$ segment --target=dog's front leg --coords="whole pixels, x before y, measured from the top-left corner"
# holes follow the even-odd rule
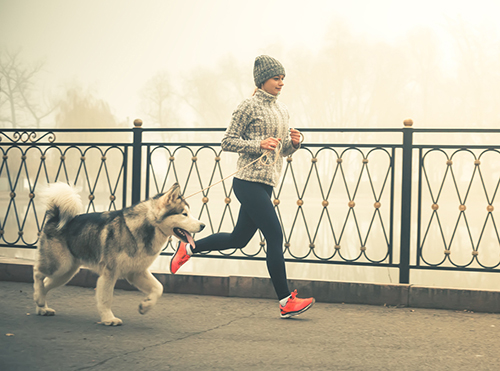
[[[97,306],[101,319],[101,323],[108,326],[118,326],[123,324],[122,320],[114,316],[111,307],[113,299],[113,293],[115,284],[117,279],[115,274],[106,269],[97,280],[96,293]]]
[[[163,287],[161,283],[153,276],[149,270],[139,273],[135,273],[128,275],[127,279],[129,283],[130,283],[147,295],[147,296],[139,305],[139,312],[143,314],[147,313],[156,303],[158,299],[163,293]]]

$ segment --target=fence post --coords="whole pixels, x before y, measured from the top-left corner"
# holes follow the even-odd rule
[[[141,195],[142,169],[141,170],[142,163],[142,120],[138,119],[134,119],[133,138],[132,165],[132,205],[139,203],[141,199]]]
[[[412,184],[412,162],[413,140],[413,121],[409,119],[404,120],[403,139],[402,168],[402,183],[401,206],[401,229],[399,275],[399,283],[404,284],[409,284],[410,266],[410,251],[411,229],[411,210],[412,194],[411,190]]]

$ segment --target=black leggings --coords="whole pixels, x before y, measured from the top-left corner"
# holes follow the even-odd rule
[[[283,252],[283,238],[281,226],[276,214],[271,198],[273,186],[233,178],[233,190],[241,205],[236,225],[232,233],[217,233],[196,241],[196,246],[193,253],[245,247],[252,238],[258,229],[263,233],[267,244],[267,254],[266,261],[268,270],[277,295],[280,300],[290,295],[288,287]]]

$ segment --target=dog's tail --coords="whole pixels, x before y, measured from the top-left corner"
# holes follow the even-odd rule
[[[83,208],[82,202],[80,196],[75,189],[65,183],[58,182],[49,185],[42,193],[42,197],[44,198],[47,210],[47,222],[49,221],[57,223],[57,229],[63,228],[65,224],[77,215],[81,213]]]

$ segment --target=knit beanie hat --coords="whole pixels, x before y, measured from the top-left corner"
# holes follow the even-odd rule
[[[279,75],[285,75],[285,70],[281,63],[277,60],[269,56],[263,55],[256,57],[254,65],[254,81],[256,86],[259,87],[266,81],[270,78]]]

